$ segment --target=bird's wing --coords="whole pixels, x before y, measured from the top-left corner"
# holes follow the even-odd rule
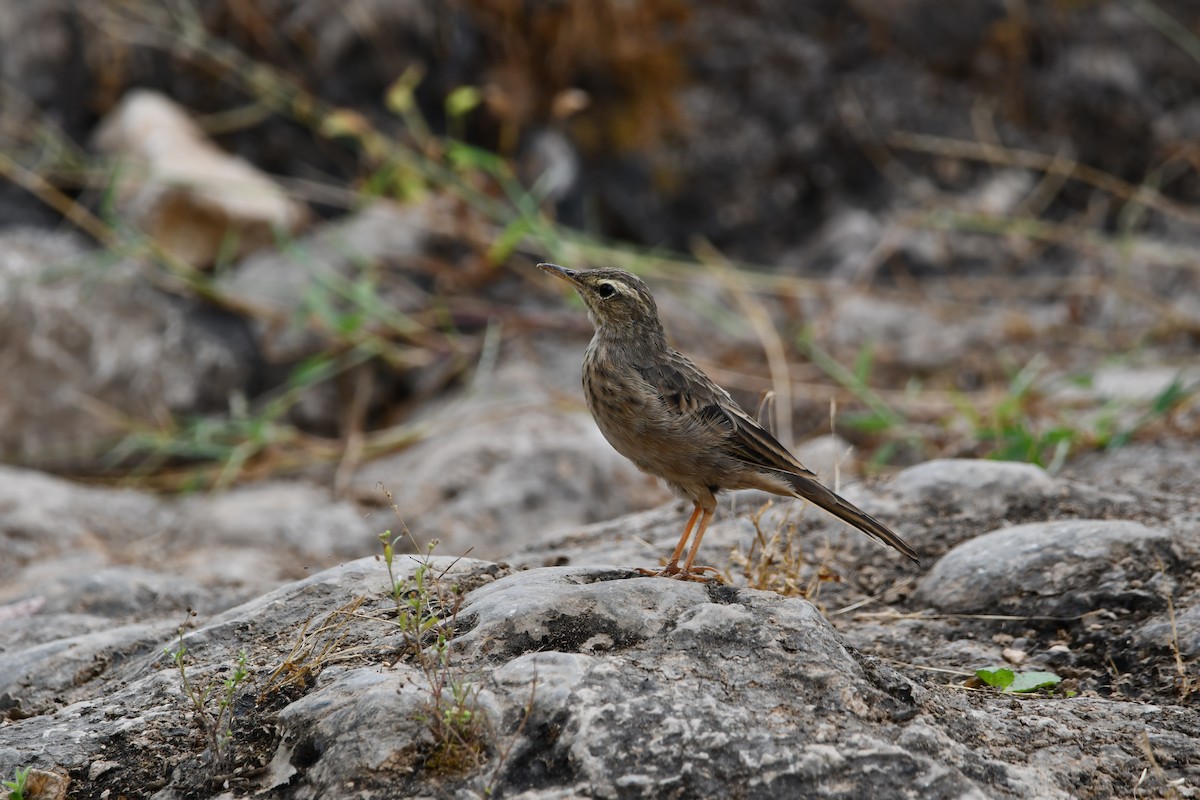
[[[726,392],[714,383],[684,356],[676,353],[666,360],[637,368],[639,373],[659,394],[666,413],[676,415],[683,424],[691,424],[722,438],[729,453],[747,464],[775,473],[794,489],[795,495],[814,503],[880,541],[893,547],[914,561],[920,563],[915,551],[890,529],[820,483],[815,474],[801,465],[781,443],[738,406]]]
[[[730,444],[737,456],[747,463],[765,468],[816,479],[816,475],[806,468],[769,432],[737,405],[712,407],[705,412],[715,417],[718,413],[723,415],[731,429]]]
[[[640,374],[659,394],[667,411],[693,424],[709,429],[725,438],[731,453],[748,464],[798,475],[815,478],[815,474],[803,467],[777,439],[739,407],[725,390],[718,386],[687,358],[675,352],[669,359],[638,367]]]

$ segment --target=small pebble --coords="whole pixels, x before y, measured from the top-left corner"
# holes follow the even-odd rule
[[[1002,658],[1009,663],[1016,665],[1022,664],[1027,658],[1027,652],[1023,650],[1011,648],[1005,648],[1002,652]]]

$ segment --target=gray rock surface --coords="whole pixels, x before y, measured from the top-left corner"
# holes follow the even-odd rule
[[[349,502],[330,500],[325,492],[300,484],[261,484],[207,497],[168,501],[144,492],[88,487],[32,471],[0,466],[0,581],[0,620],[6,607],[18,609],[21,617],[37,614],[91,621],[86,630],[149,614],[181,613],[190,606],[210,614],[305,574],[308,569],[328,566],[347,556],[359,556],[379,550],[378,534],[390,524]]]
[[[999,338],[1004,315],[996,311],[981,318],[949,322],[913,314],[911,305],[857,294],[834,299],[830,309],[829,334],[831,341],[848,350],[856,350],[866,347],[876,348],[906,368],[919,372],[936,369],[948,363],[960,362],[972,348],[982,346]]]
[[[1151,488],[1157,492],[1184,497],[1194,494],[1196,474],[1200,474],[1200,450],[1189,441],[1172,437],[1165,441],[1153,442],[1134,442],[1115,451],[1082,454],[1071,462],[1065,471],[1066,475],[1080,482],[1103,488],[1106,492],[1126,491],[1131,487],[1144,489]]]
[[[427,572],[466,590],[445,664],[445,682],[467,691],[481,737],[473,766],[460,770],[432,766],[437,747],[430,723],[436,689],[397,629],[384,564],[369,557],[311,576],[209,619],[185,635],[188,674],[197,686],[226,676],[239,651],[246,651],[252,679],[237,689],[225,767],[211,759],[175,667],[161,649],[173,646],[171,623],[122,627],[15,653],[0,653],[9,720],[0,730],[0,773],[25,764],[71,778],[74,790],[145,795],[152,786],[162,798],[269,792],[299,798],[331,796],[353,786],[356,797],[492,795],[531,798],[741,794],[748,797],[807,796],[834,786],[845,796],[1063,798],[1079,796],[1079,775],[1087,775],[1089,797],[1117,795],[1140,763],[1135,741],[1148,735],[1163,766],[1188,782],[1197,777],[1187,757],[1200,739],[1200,722],[1182,707],[1132,705],[1095,698],[1025,698],[924,687],[848,646],[814,606],[802,599],[749,590],[640,577],[620,568],[556,568],[513,573],[473,559],[433,559]],[[401,557],[397,572],[412,577],[417,562]]]
[[[299,238],[284,251],[266,251],[249,257],[216,280],[221,291],[269,313],[253,323],[265,358],[274,363],[291,363],[320,352],[328,343],[328,333],[321,329],[333,314],[350,315],[361,312],[351,288],[357,281],[372,280],[371,302],[389,310],[393,320],[418,309],[426,302],[425,295],[412,282],[422,277],[418,264],[434,240],[439,208],[435,202],[406,206],[380,201]],[[315,294],[325,295],[333,307],[314,307],[311,302]],[[310,317],[320,317],[321,325],[309,325]]]
[[[944,513],[976,513],[984,506],[996,511],[1004,511],[1008,506],[1039,501],[1054,491],[1056,483],[1044,470],[1033,464],[999,461],[960,459],[939,459],[922,463],[899,472],[892,481],[892,490],[902,501],[923,506],[928,509],[936,508]]]
[[[196,413],[225,407],[230,396],[244,387],[250,376],[252,349],[239,322],[192,302],[185,302],[153,287],[132,263],[99,261],[109,257],[86,253],[74,237],[58,233],[6,230],[0,236],[0,372],[21,378],[21,391],[0,393],[0,459],[63,466],[89,461],[108,451],[118,438],[130,432],[130,423],[156,424],[169,413]]]
[[[522,547],[558,528],[610,519],[630,509],[662,501],[670,495],[613,450],[585,413],[550,410],[537,414],[463,415],[466,421],[393,456],[368,463],[351,482],[360,497],[378,496],[378,484],[391,491],[404,522],[421,540],[438,539],[446,552],[462,552],[471,547],[473,556],[498,557]]]
[[[0,654],[0,696],[7,695],[17,702],[23,714],[39,719],[80,698],[99,701],[104,699],[103,693],[96,694],[97,685],[106,683],[113,673],[127,674],[131,662],[158,657],[172,636],[173,626],[168,620],[115,626],[110,623],[92,632],[53,640],[31,647],[18,647],[24,643],[18,641],[6,642],[11,648]],[[184,619],[184,613],[179,613],[175,626]],[[38,619],[43,624],[54,617]]]
[[[520,797],[803,794],[835,787],[848,795],[1030,798],[1122,795],[1146,763],[1140,737],[1149,735],[1164,780],[1200,781],[1189,755],[1200,743],[1200,721],[1180,705],[1188,685],[1175,672],[1174,650],[1195,657],[1187,507],[1165,506],[1162,526],[1111,520],[1063,520],[1004,529],[968,540],[935,562],[912,591],[921,570],[803,506],[744,491],[726,499],[705,541],[703,559],[724,568],[734,586],[641,578],[630,567],[655,565],[672,548],[689,510],[678,503],[545,537],[509,560],[527,571],[470,559],[434,558],[425,578],[465,592],[460,604],[438,591],[438,630],[451,636],[444,663],[427,639],[424,661],[415,657],[398,627],[384,563],[365,557],[271,590],[290,575],[357,550],[369,554],[391,514],[362,513],[310,490],[275,483],[172,503],[138,493],[84,487],[11,468],[0,479],[0,528],[9,553],[0,605],[0,775],[30,765],[70,782],[69,792],[167,798],[252,794],[323,798],[352,785],[357,797],[476,795]],[[940,525],[965,533],[999,513],[1052,514],[1061,501],[1077,512],[1118,509],[1099,491],[997,463],[953,462],[910,470],[889,483],[841,489],[935,551]],[[189,685],[217,693],[244,650],[251,678],[232,697],[229,749],[214,759],[209,735],[215,700],[199,715],[170,656],[183,623]],[[792,529],[799,554],[773,568],[797,570],[788,585],[818,602],[751,589],[756,574],[730,566],[729,552]],[[1027,698],[943,686],[994,666],[1056,671],[1080,697]],[[455,686],[474,720],[467,749],[449,751],[429,720],[442,718]],[[1113,664],[1149,695],[1154,704],[1110,700]],[[419,562],[400,554],[397,571],[411,579]],[[1176,634],[1168,633],[1165,597],[1173,596]],[[997,495],[1019,503],[997,511]]]
[[[1108,605],[1127,608],[1141,605],[1160,606],[1166,593],[1174,588],[1171,581],[1160,573],[1162,561],[1177,561],[1170,533],[1133,522],[1110,520],[1075,520],[1023,525],[988,533],[959,545],[941,558],[920,582],[917,599],[943,611],[962,613],[999,613],[1071,617]]]
[[[0,562],[0,598],[6,600],[21,596],[12,588],[21,574],[39,562],[59,556],[76,556],[94,568],[97,561],[103,561],[106,548],[116,549],[128,544],[149,539],[174,522],[165,505],[149,494],[130,490],[109,490],[83,486],[35,471],[0,465],[0,549],[6,555]]]
[[[797,443],[793,449],[793,453],[804,466],[816,474],[821,481],[829,486],[838,488],[859,476],[859,466],[854,455],[855,450],[853,445],[836,434],[828,434]]]
[[[1182,611],[1170,609],[1151,618],[1134,633],[1134,641],[1144,647],[1158,647],[1166,650],[1177,651],[1182,659],[1190,661],[1200,656],[1200,605],[1193,605]]]
[[[249,485],[214,495],[185,498],[177,504],[180,517],[178,533],[200,547],[253,545],[257,547],[278,549],[307,562],[330,563],[333,559],[359,556],[378,547],[377,535],[389,526],[390,522],[366,511],[352,502],[331,498],[328,492],[300,482],[275,481]]]
[[[495,559],[523,549],[562,530],[614,518],[629,511],[650,508],[672,497],[657,480],[640,472],[606,442],[583,407],[577,381],[566,389],[546,385],[537,365],[521,354],[503,360],[482,382],[427,406],[417,420],[427,434],[411,447],[364,465],[350,480],[349,489],[364,502],[381,503],[383,488],[391,493],[401,518],[419,541],[439,540],[441,553],[461,553],[470,548],[472,556]],[[570,391],[577,407],[562,402],[561,391]]]

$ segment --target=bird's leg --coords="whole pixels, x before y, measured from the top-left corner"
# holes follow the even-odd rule
[[[648,576],[669,576],[679,572],[678,562],[682,555],[689,539],[693,528],[702,510],[697,503],[685,527],[684,531],[667,566],[661,570],[637,569],[639,573]]]
[[[714,514],[714,511],[704,509],[693,541],[687,558],[680,574],[680,578],[693,579],[692,566],[707,527]],[[701,572],[714,569],[710,567],[698,567],[696,571]],[[701,510],[698,505],[697,511]]]
[[[662,574],[673,574],[679,571],[678,566],[679,560],[683,553],[689,538],[698,518],[702,512],[701,506],[697,503],[685,527],[683,534],[678,542],[670,560]]]

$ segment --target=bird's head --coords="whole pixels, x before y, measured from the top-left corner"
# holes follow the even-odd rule
[[[538,263],[538,268],[570,283],[574,286],[588,308],[589,316],[598,330],[641,332],[648,330],[662,332],[656,305],[645,283],[635,275],[619,269],[609,268],[586,270],[575,270],[549,263]]]

